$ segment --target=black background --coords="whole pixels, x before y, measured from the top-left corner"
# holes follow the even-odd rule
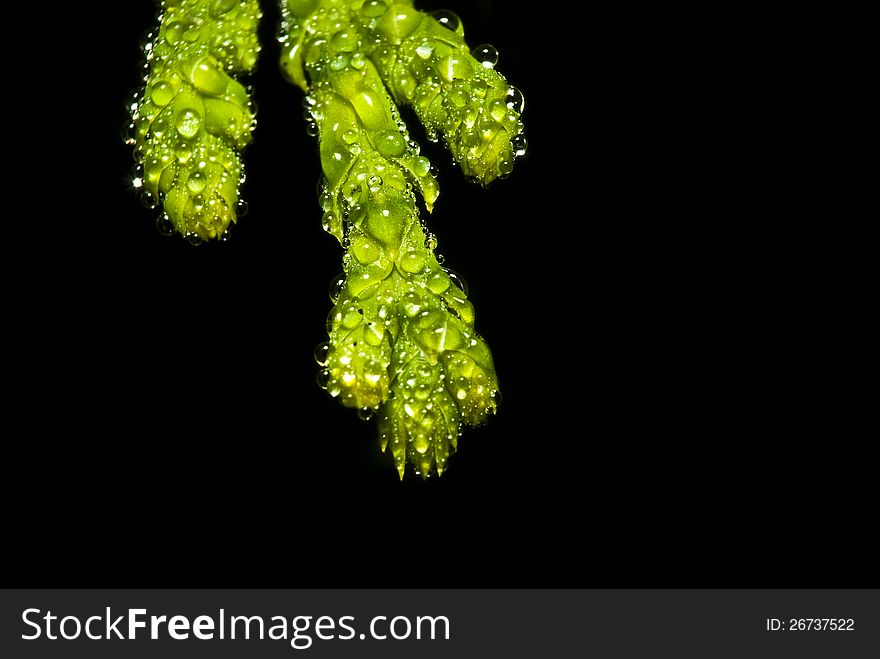
[[[469,43],[493,42],[501,53],[498,69],[525,93],[528,153],[510,177],[485,190],[464,181],[440,146],[421,143],[440,171],[441,197],[428,221],[450,266],[468,281],[478,329],[492,346],[504,398],[498,415],[484,427],[466,431],[448,472],[439,480],[398,479],[389,457],[379,452],[374,429],[317,388],[312,350],[324,337],[328,284],[341,267],[340,246],[321,230],[315,187],[320,173],[315,142],[305,134],[300,91],[284,82],[277,70],[276,7],[265,2],[260,67],[253,76],[260,123],[245,156],[249,210],[226,243],[194,248],[181,239],[163,237],[131,188],[133,160],[121,137],[128,99],[140,82],[144,35],[153,26],[154,6],[144,0],[93,11],[110,25],[100,30],[80,11],[54,21],[59,30],[18,68],[30,82],[17,110],[37,123],[14,136],[20,157],[10,189],[16,202],[3,248],[13,340],[9,341],[8,532],[16,585],[485,587],[490,586],[859,586],[871,579],[864,481],[844,478],[852,451],[812,452],[812,441],[839,446],[852,436],[822,432],[817,413],[791,391],[804,366],[785,313],[800,284],[781,264],[777,203],[767,200],[762,155],[732,146],[745,132],[750,97],[713,88],[718,78],[738,86],[736,70],[711,58],[671,9],[662,15],[555,17],[552,30],[504,2],[458,3]],[[423,134],[411,115],[404,115],[414,136]]]

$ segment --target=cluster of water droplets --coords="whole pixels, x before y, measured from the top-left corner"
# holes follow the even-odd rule
[[[149,36],[144,48],[146,56],[145,92],[131,101],[131,119],[126,140],[131,146],[137,163],[132,183],[148,208],[163,207],[156,224],[163,234],[181,233],[195,244],[210,238],[228,238],[228,226],[247,211],[246,204],[239,198],[239,188],[245,179],[238,151],[251,141],[256,111],[248,90],[230,75],[254,68],[259,48],[256,31],[260,13],[256,0],[178,0],[162,2],[158,33]]]

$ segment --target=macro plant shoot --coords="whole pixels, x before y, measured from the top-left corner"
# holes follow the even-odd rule
[[[365,419],[376,419],[381,450],[389,452],[401,479],[408,469],[423,478],[446,471],[464,427],[480,425],[497,412],[500,390],[489,345],[475,329],[475,311],[463,278],[443,266],[437,238],[425,221],[439,195],[437,171],[412,138],[398,108],[410,107],[431,141],[442,140],[464,176],[482,186],[509,175],[527,147],[522,118],[524,95],[496,69],[500,54],[491,44],[468,45],[461,19],[452,10],[421,11],[410,0],[395,3],[378,0],[281,0],[277,51],[267,54],[279,58],[282,77],[301,90],[307,132],[316,139],[322,172],[315,218],[342,246],[342,273],[331,285],[326,341],[315,349],[318,385]],[[226,239],[246,208],[239,191],[246,174],[246,146],[260,137],[252,91],[243,80],[264,54],[257,29],[263,14],[257,0],[161,0],[156,26],[146,42],[144,86],[132,103],[128,138],[138,164],[132,182],[147,205],[157,209],[159,231],[184,238],[194,245]]]

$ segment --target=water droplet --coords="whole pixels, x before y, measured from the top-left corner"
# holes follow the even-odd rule
[[[521,91],[517,87],[510,87],[506,96],[506,106],[520,114],[524,111],[525,105],[525,99]]]
[[[133,145],[136,143],[137,133],[136,124],[133,122],[131,122],[123,127],[123,132],[122,137],[125,144],[129,145]]]
[[[321,194],[328,190],[327,180],[322,173],[319,177],[316,183],[316,194],[320,197]]]
[[[155,197],[146,189],[141,190],[140,198],[142,205],[146,208],[152,210],[157,207],[158,203]]]
[[[454,285],[456,285],[466,296],[468,293],[468,287],[466,281],[459,274],[452,270],[447,268],[444,268],[450,279]]]
[[[200,193],[205,187],[207,183],[207,177],[204,172],[197,170],[190,175],[187,181],[187,186],[190,192],[194,194]]]
[[[429,447],[429,440],[426,434],[422,432],[415,435],[414,442],[414,447],[416,451],[420,454],[426,453]],[[420,470],[416,470],[416,473],[421,474]]]
[[[157,230],[164,236],[171,236],[176,233],[176,229],[170,217],[166,214],[161,214],[156,221]]]
[[[403,295],[401,302],[405,313],[410,317],[414,317],[421,311],[422,305],[421,299],[416,292],[411,291]]]
[[[434,256],[438,264],[442,265],[445,261],[445,257],[443,254],[435,252]]]
[[[341,322],[342,316],[341,312],[334,308],[329,311],[325,323],[325,325],[328,335],[331,335],[335,329]]]
[[[329,64],[329,68],[334,71],[340,71],[344,69],[348,66],[349,62],[349,58],[347,53],[340,53],[331,60]]]
[[[192,147],[190,142],[184,141],[180,141],[177,145],[175,151],[179,163],[187,163],[192,155]]]
[[[386,3],[381,0],[370,0],[364,4],[361,11],[363,15],[369,18],[374,18],[384,14],[387,9]]]
[[[366,57],[360,52],[356,52],[351,54],[349,61],[350,65],[354,68],[360,70],[365,66],[366,62]]]
[[[450,282],[449,277],[445,272],[439,271],[431,275],[426,283],[431,290],[439,295],[441,293],[449,289]]]
[[[173,86],[168,82],[164,80],[158,80],[152,87],[150,94],[151,100],[158,106],[163,107],[169,103],[174,98],[175,90]]]
[[[497,49],[490,44],[483,44],[472,48],[471,53],[474,58],[481,63],[484,68],[493,69],[498,62],[499,56]]]
[[[429,172],[432,177],[436,179],[439,175],[440,172],[438,167],[437,166],[432,164],[429,169]]]
[[[347,144],[350,145],[358,142],[359,132],[354,129],[350,129],[345,131],[342,135],[342,141]]]
[[[449,10],[439,9],[428,13],[442,25],[453,32],[457,31],[460,25],[460,19],[455,13]]]
[[[199,113],[193,109],[189,108],[185,108],[178,113],[175,122],[176,129],[184,138],[193,138],[200,130],[202,121]]]
[[[325,190],[319,193],[319,204],[320,208],[324,211],[329,211],[332,207],[332,196],[329,190]]]
[[[375,412],[374,408],[364,407],[359,409],[357,414],[360,419],[364,421],[370,421],[374,416]]]
[[[436,237],[432,232],[426,236],[424,244],[425,248],[433,252],[437,248],[438,242]]]
[[[187,242],[193,246],[200,246],[203,242],[203,238],[199,234],[194,232],[191,232],[185,235]]]
[[[433,47],[429,42],[425,42],[416,47],[416,52],[421,58],[426,60],[430,57],[433,52]]]
[[[502,395],[500,391],[501,390],[494,390],[491,395],[496,405],[496,406],[501,405],[502,399]]]
[[[350,208],[348,215],[348,222],[353,226],[360,226],[367,216],[367,207],[363,204],[357,204]]]
[[[344,29],[335,33],[330,40],[333,47],[342,52],[352,52],[358,48],[358,37],[356,32],[351,29]]]
[[[187,76],[191,83],[200,91],[206,94],[214,96],[219,96],[225,92],[227,88],[227,77],[217,67],[215,62],[212,57],[208,56],[193,62],[187,72]]]
[[[385,338],[385,330],[383,325],[375,322],[368,322],[364,332],[364,341],[369,345],[375,347],[379,346]],[[378,382],[379,374],[367,374],[366,376],[369,382],[373,378],[375,378],[375,382]]]
[[[375,242],[364,236],[354,241],[351,247],[351,251],[355,257],[363,266],[373,262],[380,257],[381,253],[379,246]]]
[[[214,18],[218,18],[228,12],[238,4],[237,0],[214,0],[209,10],[210,15]]]
[[[242,217],[246,216],[249,210],[249,205],[247,201],[240,198],[236,205],[236,213],[237,217]]]
[[[196,42],[201,36],[201,30],[199,26],[194,24],[189,26],[183,34],[182,37],[185,41],[192,43]]]
[[[337,228],[338,223],[336,219],[337,218],[336,214],[330,211],[326,211],[322,216],[322,229],[326,232],[332,234]]]
[[[527,148],[527,140],[524,135],[518,134],[512,138],[511,143],[514,154],[517,157],[521,157],[525,155]]]
[[[329,295],[332,303],[336,304],[345,288],[346,284],[346,277],[344,273],[339,273],[332,281],[329,288]]]
[[[317,122],[312,121],[307,121],[306,126],[306,132],[308,136],[314,137],[318,135],[319,131]]]
[[[433,392],[432,386],[427,383],[421,383],[414,389],[414,397],[419,400],[424,401],[428,400]],[[422,420],[422,425],[430,425],[431,419],[427,414]]]
[[[425,156],[417,156],[411,160],[411,167],[414,174],[420,179],[430,173],[431,163]]]
[[[423,20],[423,14],[412,7],[401,3],[393,4],[393,10],[385,16],[383,21],[379,22],[378,27],[383,36],[395,43],[399,43],[413,33]],[[374,57],[378,57],[380,60],[387,59],[391,49],[386,47],[375,50]]]
[[[376,149],[383,155],[387,157],[401,157],[406,151],[407,146],[406,140],[399,130],[388,129],[382,132],[376,139]]]
[[[314,357],[318,365],[323,366],[327,365],[329,358],[330,345],[329,342],[322,342],[316,346],[314,353]]]
[[[322,389],[326,390],[329,384],[331,375],[330,370],[325,368],[319,371],[316,376],[316,382],[318,386]]]
[[[478,129],[482,135],[484,140],[489,141],[491,140],[498,128],[498,122],[489,114],[482,114],[479,118],[476,124]]]
[[[401,269],[408,273],[415,274],[420,272],[426,267],[426,260],[422,252],[414,250],[410,250],[401,257],[399,265]]]

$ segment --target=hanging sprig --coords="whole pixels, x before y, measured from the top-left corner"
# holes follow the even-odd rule
[[[236,218],[239,207],[239,187],[244,175],[239,151],[250,142],[255,123],[254,108],[247,91],[232,75],[252,70],[256,63],[259,47],[256,30],[260,16],[257,0],[162,0],[158,31],[145,47],[148,70],[144,94],[132,107],[131,142],[142,170],[133,183],[141,188],[147,205],[161,204],[160,229],[168,233],[179,232],[194,242],[223,237]]]
[[[336,281],[331,295],[335,304],[328,319],[329,342],[318,349],[319,383],[347,406],[358,408],[363,416],[377,416],[382,449],[389,449],[402,478],[408,461],[422,477],[445,471],[463,425],[478,425],[497,410],[498,384],[489,347],[474,329],[474,312],[461,279],[441,266],[435,254],[436,241],[420,220],[414,191],[420,192],[430,212],[439,191],[430,163],[411,139],[394,101],[410,103],[431,134],[442,135],[465,174],[485,184],[510,172],[521,139],[520,96],[488,63],[469,54],[460,25],[450,12],[433,16],[414,10],[411,3],[387,5],[379,0],[330,0],[307,2],[283,2],[282,67],[290,80],[307,91],[306,104],[311,132],[317,135],[325,183],[321,196],[324,228],[338,238],[345,249],[343,276]]]

